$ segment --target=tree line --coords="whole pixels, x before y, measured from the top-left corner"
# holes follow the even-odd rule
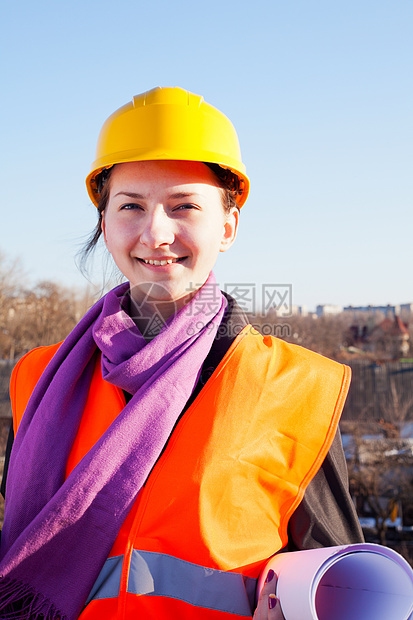
[[[24,353],[36,347],[55,343],[63,340],[76,324],[94,301],[93,291],[91,287],[87,287],[83,290],[65,287],[51,281],[41,281],[29,286],[22,267],[18,261],[10,261],[5,256],[0,254],[0,360],[7,361],[12,361],[19,358]]]

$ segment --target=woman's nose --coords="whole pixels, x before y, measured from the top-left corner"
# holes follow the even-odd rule
[[[162,245],[168,245],[172,244],[175,238],[173,227],[173,223],[163,209],[159,208],[146,215],[142,232],[141,231],[140,239],[141,243],[152,248],[156,248]]]

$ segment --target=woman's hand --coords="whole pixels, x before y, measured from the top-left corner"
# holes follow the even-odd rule
[[[266,580],[259,597],[258,604],[253,617],[253,620],[285,620],[278,598],[275,595],[275,591],[277,582],[277,578],[273,570],[269,569]]]

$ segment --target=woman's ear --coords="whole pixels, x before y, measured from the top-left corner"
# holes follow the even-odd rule
[[[225,220],[222,239],[221,238],[220,252],[225,252],[231,247],[235,240],[237,232],[239,220],[239,211],[237,207],[233,207],[230,213],[226,216],[226,220]]]

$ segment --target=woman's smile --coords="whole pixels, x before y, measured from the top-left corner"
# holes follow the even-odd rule
[[[183,261],[187,257],[183,257],[181,258],[156,258],[152,259],[138,258],[138,260],[142,261],[146,264],[148,264],[154,266],[164,266],[175,263]]]

